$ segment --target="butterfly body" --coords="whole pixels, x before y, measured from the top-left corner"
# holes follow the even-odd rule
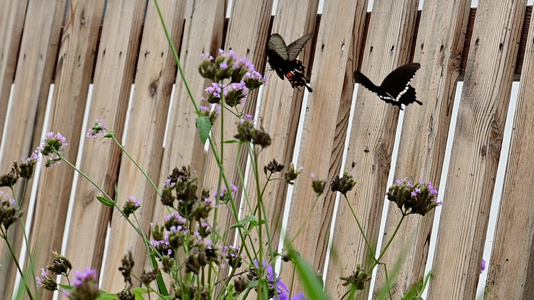
[[[269,37],[267,47],[267,54],[269,63],[272,69],[276,71],[277,75],[282,79],[287,78],[293,88],[301,86],[305,86],[309,92],[312,92],[312,88],[306,84],[305,69],[301,61],[296,59],[296,58],[306,43],[314,34],[307,34],[291,43],[288,47],[282,38],[279,34],[275,33]]]
[[[420,63],[411,63],[399,67],[386,76],[386,77],[382,82],[380,86],[376,86],[370,79],[360,72],[356,71],[354,73],[355,81],[363,86],[372,92],[376,93],[380,99],[395,106],[398,106],[402,111],[402,104],[407,105],[415,102],[422,106],[422,102],[417,100],[415,90],[410,83],[416,72],[420,67]]]

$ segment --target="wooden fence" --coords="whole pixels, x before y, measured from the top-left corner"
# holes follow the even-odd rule
[[[298,154],[296,162],[304,171],[292,190],[287,229],[291,236],[303,222],[315,195],[307,179],[311,173],[330,179],[341,172],[342,161],[355,164],[353,174],[358,181],[349,198],[373,243],[389,237],[400,216],[396,207],[389,205],[384,237],[378,233],[390,171],[394,177],[431,180],[435,186],[446,180],[443,196],[433,267],[434,277],[429,287],[428,299],[471,299],[475,298],[500,154],[512,81],[520,76],[520,87],[493,249],[488,272],[488,299],[533,299],[534,175],[534,139],[530,130],[534,123],[534,29],[528,27],[531,11],[526,0],[481,0],[477,9],[470,9],[470,1],[425,0],[421,11],[416,0],[375,0],[370,14],[367,1],[326,0],[320,19],[317,14],[318,0],[278,0],[275,16],[271,16],[273,1],[233,1],[229,20],[225,1],[192,1],[158,0],[193,94],[198,98],[208,83],[197,72],[201,52],[215,53],[220,48],[235,50],[238,55],[247,56],[260,71],[266,67],[265,43],[271,32],[279,32],[288,42],[310,31],[316,34],[300,56],[309,71],[313,90],[302,109],[304,89],[292,89],[288,82],[279,80],[273,73],[258,102],[256,93],[247,103],[247,111],[252,113],[259,102],[258,122],[271,134],[274,143],[261,154],[263,164],[274,158],[287,165]],[[101,117],[123,139],[131,154],[160,186],[174,166],[190,165],[202,175],[204,186],[216,186],[217,168],[199,140],[194,121],[196,117],[166,41],[153,1],[103,0],[7,1],[0,2],[0,109],[0,172],[6,173],[14,160],[28,156],[38,146],[44,130],[63,133],[69,144],[65,154],[112,195],[117,184],[121,203],[130,194],[142,199],[141,222],[146,229],[151,221],[163,215],[162,206],[148,183],[109,141],[81,140],[90,123]],[[96,201],[97,190],[85,180],[75,181],[73,169],[63,165],[40,171],[33,183],[38,189],[26,197],[24,210],[31,223],[30,242],[37,252],[35,267],[49,264],[52,250],[62,250],[78,270],[86,266],[101,269],[104,291],[121,291],[124,281],[117,269],[126,250],[134,249],[138,274],[144,264],[143,245],[120,215]],[[346,290],[339,277],[350,275],[369,253],[345,203],[328,190],[294,245],[316,270],[327,273],[325,287],[333,299],[339,299]],[[394,296],[397,300],[412,283],[424,276],[434,218],[434,212],[424,217],[408,218],[383,261],[392,266],[400,255],[406,258],[395,281]],[[362,88],[358,90],[355,106],[351,108],[354,89],[353,72],[358,69],[377,82],[397,66],[414,60],[422,64],[413,82],[423,106],[411,105],[406,109],[402,123],[398,125],[399,111]],[[464,80],[447,178],[441,178],[456,86],[460,77]],[[9,262],[7,248],[1,245],[0,294],[4,300],[10,298],[15,280],[15,266]],[[273,218],[282,218],[288,186],[279,181],[267,190]],[[402,126],[396,166],[391,164],[397,126]],[[302,139],[296,140],[300,114],[303,114]],[[20,249],[20,227],[10,234]],[[326,255],[331,232],[335,257]],[[228,162],[234,162],[237,152],[228,146]],[[231,180],[237,182],[237,171],[227,164]],[[379,269],[376,288],[384,284],[384,273]],[[292,269],[284,267],[283,278],[291,276]],[[277,242],[280,225],[272,227]],[[234,135],[233,122],[224,128]],[[230,218],[221,219],[228,225],[234,221]],[[344,145],[349,128],[348,148]],[[349,124],[350,110],[355,112]],[[68,217],[72,221],[64,231]]]

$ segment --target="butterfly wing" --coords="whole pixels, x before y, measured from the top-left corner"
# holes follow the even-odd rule
[[[312,33],[303,36],[293,42],[288,46],[287,47],[288,56],[288,60],[295,60],[296,58],[299,54],[304,46],[307,42],[313,35]]]
[[[276,71],[277,75],[282,79],[284,79],[284,73],[285,73],[282,69],[282,67],[288,58],[288,51],[286,45],[284,41],[280,35],[275,33],[269,37],[267,45],[267,50],[268,62],[272,69]]]
[[[371,80],[362,73],[358,71],[355,71],[354,74],[355,82],[358,83],[366,88],[372,92],[379,94],[383,92],[382,91],[380,87],[375,85]]]
[[[283,39],[279,34],[275,33],[269,37],[267,50],[269,56],[269,52],[278,56],[283,60],[288,60],[289,58],[288,48],[285,43]]]
[[[312,93],[312,89],[306,84],[305,69],[301,61],[295,59],[302,49],[304,45],[309,39],[313,35],[311,34],[306,35],[296,40],[287,47],[282,37],[279,34],[275,33],[269,37],[267,45],[267,54],[270,67],[275,70],[278,76],[282,79],[286,77],[293,87],[305,86]]]
[[[420,63],[413,63],[409,64],[406,64],[397,68],[388,75],[386,77],[383,81],[380,86],[381,89],[391,95],[395,100],[400,102],[399,96],[405,95],[408,91],[410,86],[410,81],[414,76],[416,72],[420,67]],[[415,90],[413,90],[413,95],[415,100]],[[410,96],[412,96],[411,93],[410,91]]]
[[[288,80],[291,84],[293,88],[296,87],[304,86],[308,89],[309,93],[313,91],[311,87],[310,86],[306,84],[305,69],[301,61],[299,60],[295,60],[293,61],[288,61],[287,63],[287,67],[288,67],[285,73],[285,75]]]

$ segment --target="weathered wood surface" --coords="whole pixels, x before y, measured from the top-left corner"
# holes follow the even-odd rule
[[[257,93],[253,93],[245,108],[247,113],[259,112],[256,122],[272,135],[273,143],[260,156],[260,168],[274,158],[287,166],[297,153],[296,166],[304,168],[286,204],[287,184],[279,180],[265,191],[275,249],[285,223],[289,240],[306,224],[292,244],[318,271],[327,273],[325,285],[333,299],[339,299],[346,289],[338,277],[350,275],[369,254],[343,197],[336,208],[336,196],[328,187],[306,221],[316,195],[311,188],[310,173],[329,182],[342,171],[343,160],[358,182],[348,197],[374,246],[379,238],[387,241],[399,216],[396,207],[390,207],[384,236],[377,236],[388,177],[431,180],[436,185],[447,178],[440,178],[457,80],[465,79],[446,188],[444,202],[434,265],[436,280],[431,282],[429,298],[474,298],[512,79],[522,72],[522,84],[489,276],[490,298],[526,297],[531,289],[531,197],[532,166],[527,153],[532,149],[530,98],[532,59],[532,33],[528,32],[531,12],[524,1],[483,1],[477,10],[469,9],[469,1],[426,1],[418,19],[417,1],[376,1],[371,13],[366,13],[367,1],[327,1],[320,19],[316,16],[318,0],[301,3],[282,0],[271,18],[272,2],[234,1],[229,21],[225,24],[226,1],[159,1],[192,93],[198,104],[208,81],[197,75],[201,52],[217,53],[218,48],[232,49],[240,56],[246,56],[271,78],[256,106]],[[110,140],[80,140],[96,118],[102,118],[146,170],[159,188],[173,168],[190,164],[201,178],[200,186],[215,188],[218,181],[218,169],[199,141],[193,107],[165,39],[153,2],[92,1],[1,2],[0,20],[0,128],[2,133],[0,171],[8,172],[13,160],[28,156],[39,143],[43,130],[64,133],[69,143],[66,156],[122,204],[130,194],[139,198],[144,206],[139,215],[146,234],[150,223],[166,214],[152,188]],[[38,247],[38,269],[51,261],[51,250],[61,251],[64,233],[66,253],[78,270],[86,266],[100,269],[104,289],[114,293],[122,288],[123,280],[116,268],[127,249],[135,249],[137,274],[145,264],[145,251],[124,220],[94,199],[100,194],[85,180],[72,181],[74,173],[65,164],[41,171],[33,220],[32,243]],[[423,65],[412,81],[424,106],[410,105],[404,114],[397,165],[390,165],[399,111],[362,88],[358,92],[355,107],[350,107],[353,93],[353,70],[360,69],[377,83],[396,66],[415,60]],[[395,299],[424,274],[434,213],[407,219],[384,261],[392,267],[400,255],[406,258],[393,289]],[[316,33],[298,57],[304,61],[313,91],[302,108],[304,89],[294,89],[266,66],[265,43],[270,33],[279,32],[288,43],[308,32]],[[237,144],[226,144],[224,163],[230,183],[237,184],[240,176],[235,161],[246,162],[246,157],[238,157]],[[5,263],[6,251],[1,244],[0,294],[7,299],[13,288],[15,266]],[[220,207],[218,225],[232,226],[233,216]],[[231,138],[235,132],[236,121],[226,118],[224,137]],[[282,277],[289,284],[294,271],[287,262],[282,268]],[[301,114],[304,118],[302,141],[296,139]],[[106,262],[102,260],[109,227],[111,233]],[[385,283],[380,269],[374,294]],[[47,104],[51,109],[49,122],[44,123]],[[327,257],[328,239],[332,239],[332,255]],[[289,220],[282,220],[284,210],[289,204]],[[303,287],[297,280],[292,285],[295,293]],[[68,229],[63,228],[69,214],[72,222]],[[348,149],[344,149],[348,128],[350,132]],[[351,109],[355,112],[353,122],[349,123]],[[49,99],[52,81],[56,88]],[[91,79],[94,91],[88,96]],[[8,104],[12,82],[15,86]],[[20,250],[20,239],[13,241]]]
[[[414,60],[423,65],[412,82],[417,92],[418,98],[424,103],[422,107],[415,105],[406,109],[404,116],[397,159],[394,174],[395,180],[407,178],[415,182],[421,179],[429,180],[437,187],[439,186],[455,94],[455,89],[460,70],[469,14],[470,1],[457,1],[452,6],[450,2],[438,1],[425,1],[421,14],[418,33],[414,45]],[[425,267],[428,255],[434,215],[433,211],[424,217],[414,216],[404,219],[403,224],[382,260],[391,270],[402,257],[402,267],[394,281],[392,294],[394,299],[400,298],[409,287],[424,277]],[[382,248],[392,235],[401,217],[400,211],[395,203],[389,203]],[[386,283],[384,269],[379,267],[374,293],[376,295]]]
[[[476,15],[458,116],[446,187],[444,194],[444,204],[441,215],[434,260],[434,275],[441,280],[432,281],[428,297],[435,298],[471,299],[475,297],[485,240],[491,202],[501,147],[502,138],[520,37],[522,21],[525,15],[526,1],[481,1]]]

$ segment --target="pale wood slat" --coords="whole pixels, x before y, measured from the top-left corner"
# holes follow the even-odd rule
[[[488,272],[486,299],[530,299],[533,294],[533,279],[532,274],[534,265],[532,261],[534,229],[534,204],[533,199],[534,189],[534,161],[532,157],[532,149],[534,149],[534,140],[532,136],[532,128],[534,128],[534,92],[532,88],[534,84],[534,26],[529,27],[525,56],[521,73],[521,78],[510,148],[510,155],[508,160],[495,236],[493,243],[493,250]],[[489,262],[488,256],[484,259]]]
[[[125,145],[126,149],[133,158],[156,184],[160,183],[159,177],[163,151],[162,147],[171,92],[175,74],[175,61],[162,27],[161,22],[155,4],[150,1],[148,8],[144,26],[136,73],[134,94],[130,106],[129,121],[125,129],[126,134]],[[106,289],[112,291],[120,291],[124,286],[122,274],[117,270],[121,265],[121,260],[129,249],[134,255],[135,264],[132,274],[141,274],[145,266],[145,260],[147,256],[145,245],[142,239],[121,216],[118,211],[114,210],[111,224],[109,248],[103,271],[107,282]],[[129,194],[140,199],[141,207],[137,214],[140,225],[145,233],[150,232],[150,222],[154,222],[153,215],[155,203],[160,200],[154,188],[126,155],[122,154],[119,179],[117,200],[119,207],[123,207]],[[174,44],[180,45],[179,39],[183,25],[185,2],[170,0],[158,0],[159,5]]]
[[[423,102],[423,107],[413,103],[407,108],[404,117],[395,173],[395,179],[407,178],[415,182],[421,179],[430,180],[435,187],[439,186],[455,92],[456,82],[459,75],[466,30],[469,17],[470,1],[457,1],[455,5],[442,1],[425,1],[421,16],[421,20],[415,45],[414,62],[421,62],[421,68],[416,74],[412,83],[416,90],[418,99]],[[392,286],[392,294],[394,299],[400,298],[412,285],[423,277],[427,259],[434,211],[423,217],[416,215],[405,218],[401,227],[382,260],[390,269],[402,258],[402,267]],[[382,247],[388,241],[400,219],[400,211],[395,203],[389,203],[389,208],[383,240]],[[385,284],[384,268],[378,267],[375,295]]]
[[[228,26],[226,36],[225,47],[226,51],[231,49],[235,51],[237,56],[242,57],[246,56],[256,67],[264,64],[266,59],[265,54],[265,45],[267,38],[272,6],[272,1],[255,2],[245,1],[234,1],[231,9],[232,13]],[[237,157],[237,144],[224,144],[224,170],[228,181],[228,185],[233,184],[240,186],[238,166],[236,165]],[[214,189],[218,186],[219,169],[211,149],[209,151],[206,164],[205,179],[203,185]],[[219,206],[217,224],[217,228],[227,228],[234,224],[236,220],[231,212],[222,202]],[[224,135],[226,141],[232,139],[237,131],[238,120],[226,110],[224,118]],[[256,106],[256,102],[257,92],[250,93],[245,106],[245,113],[253,114]],[[213,129],[213,138],[218,148],[216,151],[220,151],[220,119],[218,119]],[[226,244],[233,244],[234,235],[233,230],[227,236]],[[241,166],[244,166],[246,152],[244,151],[239,159],[241,162]],[[238,209],[240,203],[240,197],[238,196],[235,201]]]
[[[275,158],[277,162],[284,164],[287,170],[293,157],[293,151],[305,88],[299,88],[293,89],[291,85],[286,79],[281,80],[270,66],[266,64],[264,75],[269,77],[268,85],[264,86],[258,116],[258,127],[262,127],[271,136],[272,144],[263,150],[258,158],[258,164],[260,171],[260,184],[263,188],[266,179],[262,168]],[[294,5],[293,1],[279,1],[272,27],[272,33],[278,33],[285,39],[286,45],[306,34],[314,32],[317,13],[318,1],[313,0]],[[267,220],[270,220],[270,235],[273,248],[275,252],[278,246],[288,184],[284,180],[270,181],[263,195],[263,199],[267,213]],[[248,190],[249,202],[242,206],[243,216],[252,214],[257,203],[256,198],[255,178],[251,172],[248,181]],[[315,47],[313,36],[304,47],[298,58],[306,67],[309,63],[311,49]],[[251,239],[257,245],[259,241],[255,230],[253,230]],[[274,177],[283,176],[283,172],[274,175]],[[267,236],[263,235],[263,242],[267,242]],[[309,75],[309,69],[306,70]]]
[[[64,154],[73,164],[77,156],[82,123],[91,76],[93,68],[98,39],[99,27],[101,23],[104,4],[104,1],[71,1],[68,8],[56,67],[55,86],[49,124],[45,125],[48,131],[59,132],[66,137],[68,146]],[[35,268],[38,269],[50,263],[53,257],[50,252],[60,250],[64,231],[72,185],[74,170],[70,167],[64,164],[50,169],[44,169],[40,181],[41,188],[37,196],[37,204],[35,224],[32,231],[32,244],[40,250]],[[45,292],[44,297],[50,300],[53,294],[50,292]]]
[[[372,246],[376,247],[384,196],[389,172],[399,109],[382,101],[374,94],[362,87],[359,87],[349,143],[347,162],[355,163],[352,175],[356,178],[357,184],[347,197],[362,225]],[[413,35],[417,10],[417,1],[379,1],[374,3],[372,14],[366,39],[361,71],[377,84],[392,70],[408,61],[410,46],[415,37]],[[327,277],[326,286],[334,298],[340,298],[348,288],[343,286],[340,277],[347,277],[356,271],[357,264],[361,264],[364,269],[370,267],[368,256],[370,252],[359,230],[345,199],[340,197],[333,239],[332,252],[337,254],[330,261]],[[367,297],[369,285],[359,295],[363,298]]]
[[[13,94],[13,101],[10,112],[5,121],[6,126],[3,130],[7,133],[3,138],[4,149],[0,158],[0,171],[8,172],[14,160],[18,161],[21,157],[28,157],[35,148],[39,142],[42,129],[45,109],[58,48],[58,44],[65,5],[65,1],[41,1],[37,2],[31,2],[27,8],[23,34],[18,55],[18,61],[16,66],[15,87]],[[9,255],[4,243],[0,244],[0,255],[4,267],[0,269],[0,287],[3,292],[3,298],[10,298],[16,274],[16,268],[11,259],[5,260]],[[10,229],[16,237],[15,245],[16,254],[20,248],[21,232],[16,227]],[[22,192],[19,185],[17,192],[17,199],[21,200]],[[25,199],[25,207],[30,202]]]
[[[136,61],[140,35],[146,4],[138,0],[134,6],[131,1],[112,1],[106,3],[106,9],[97,56],[91,105],[88,112],[88,127],[92,126],[96,118],[103,119],[109,128],[115,130],[120,141],[124,130],[124,123]],[[72,220],[73,224],[69,232],[66,255],[76,268],[90,267],[100,271],[107,230],[111,215],[111,210],[98,202],[95,196],[103,196],[86,180],[80,177],[77,183],[72,211]],[[120,160],[120,150],[107,139],[88,140],[83,141],[82,157],[79,168],[101,186],[112,198],[117,179],[118,167]],[[86,127],[81,134],[88,132]]]
[[[2,45],[0,48],[0,149],[2,145],[1,140],[1,134],[3,131],[6,115],[10,91],[17,63],[17,53],[21,41],[22,31],[27,5],[27,1],[3,1],[0,5],[0,41],[2,41]]]
[[[3,1],[0,10],[0,41],[4,42],[0,49],[0,153],[3,145],[2,142],[2,135],[5,124],[9,98],[14,75],[17,64],[17,57],[22,35],[22,29],[26,14],[27,2],[23,1]],[[13,228],[8,233],[8,240],[16,246],[20,245],[20,239],[21,228],[13,224]],[[0,244],[0,264],[11,267],[14,272],[14,265],[9,263],[10,257],[9,252],[4,250],[5,244]],[[0,284],[0,295],[8,295],[12,289],[9,285]],[[0,271],[0,282],[12,282],[11,278],[6,278],[8,275],[8,271]],[[12,159],[6,159],[6,162],[0,170],[3,173],[8,171],[10,166],[7,162],[11,162],[17,158],[13,157]],[[5,192],[10,192],[7,188],[0,188]],[[25,201],[26,205],[27,208],[28,201]]]
[[[436,278],[430,285],[429,298],[474,299],[482,258],[490,208],[501,146],[502,138],[517,54],[522,22],[525,13],[526,1],[481,1],[477,11],[458,116],[444,197],[433,267]]]
[[[201,54],[205,52],[215,56],[222,45],[223,27],[225,19],[224,11],[225,6],[223,1],[219,1],[214,6],[212,1],[206,0],[192,1],[185,17],[183,41],[179,55],[181,65],[186,79],[197,105],[200,105],[200,98],[205,87],[211,84],[211,81],[202,78],[197,70],[201,62]],[[160,176],[160,185],[175,167],[190,166],[201,178],[204,174],[205,156],[204,146],[201,142],[195,123],[197,116],[181,75],[177,73],[174,99],[171,103],[167,136]],[[168,210],[158,203],[153,218],[161,218],[164,214],[168,214]]]
[[[315,270],[322,270],[325,261],[328,238],[333,211],[335,196],[326,187],[324,195],[319,198],[316,208],[309,216],[309,220],[299,235],[295,236],[308,217],[309,212],[315,199],[315,193],[311,187],[310,173],[315,173],[317,178],[330,180],[335,174],[339,173],[350,109],[353,81],[350,74],[353,70],[353,64],[358,61],[357,56],[359,52],[357,40],[364,34],[361,25],[365,18],[366,1],[351,2],[347,1],[334,1],[324,7],[316,42],[311,81],[315,90],[309,96],[303,125],[303,131],[297,166],[304,169],[296,183],[293,191],[287,228],[287,237],[293,240],[292,244],[310,263]],[[287,283],[294,274],[293,268],[285,266],[281,274]],[[297,280],[291,287],[294,293],[302,289],[302,284]]]

